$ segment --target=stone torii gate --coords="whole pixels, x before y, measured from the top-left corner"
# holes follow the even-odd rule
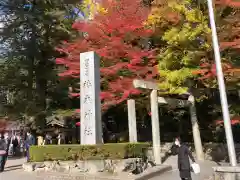
[[[199,127],[196,114],[195,100],[193,95],[189,95],[189,96],[188,100],[182,100],[171,98],[158,97],[157,92],[157,91],[161,91],[158,86],[158,84],[153,82],[135,79],[133,82],[134,87],[137,88],[148,89],[152,90],[150,97],[151,107],[152,129],[153,147],[153,151],[156,165],[157,164],[161,164],[161,158],[160,151],[161,153],[160,142],[160,135],[159,120],[158,105],[160,104],[173,105],[177,107],[189,107],[191,118],[191,119],[193,134],[194,143],[197,157],[198,160],[204,160],[204,156],[202,144],[201,140]]]

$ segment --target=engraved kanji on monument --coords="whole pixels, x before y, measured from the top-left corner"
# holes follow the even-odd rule
[[[95,52],[91,51],[91,52],[80,53],[80,89],[81,117],[81,144],[90,145],[102,143],[102,129],[101,112],[100,89],[100,60],[98,56]]]

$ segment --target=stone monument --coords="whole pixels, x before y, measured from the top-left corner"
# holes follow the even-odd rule
[[[129,142],[134,143],[138,142],[137,141],[137,130],[136,115],[135,100],[131,99],[130,98],[127,102],[128,108],[128,119],[129,135]]]
[[[81,120],[80,118],[81,124],[80,128],[81,140],[81,144],[86,145],[92,145],[102,143],[102,129],[101,112],[100,89],[100,59],[96,53],[92,51],[88,52],[82,53],[80,55],[80,92]]]

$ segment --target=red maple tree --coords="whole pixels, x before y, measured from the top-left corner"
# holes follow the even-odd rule
[[[100,13],[95,16],[93,20],[85,21],[78,21],[74,23],[72,27],[78,31],[83,35],[73,42],[65,42],[61,48],[57,49],[68,56],[64,58],[58,58],[56,61],[57,64],[63,64],[67,69],[59,75],[64,77],[69,76],[76,78],[80,78],[80,68],[79,55],[81,52],[94,51],[101,57],[101,66],[100,70],[101,74],[101,97],[104,108],[120,103],[127,99],[131,95],[137,95],[141,92],[134,88],[132,82],[134,78],[147,79],[152,79],[158,74],[157,67],[156,69],[157,63],[154,57],[154,51],[147,48],[148,44],[148,38],[154,33],[145,27],[144,22],[147,20],[150,9],[143,5],[141,0],[102,0],[102,7],[108,11],[105,13]],[[80,92],[72,93],[73,96],[79,96]],[[142,42],[146,42],[144,47]]]
[[[233,62],[236,58],[239,53],[240,47],[240,24],[239,22],[240,14],[239,10],[240,6],[240,2],[235,0],[215,0],[216,8],[218,12],[217,15],[222,17],[217,17],[218,21],[216,21],[217,28],[221,54],[222,56],[222,67],[226,81],[230,83],[236,82],[239,77],[240,73],[240,68],[236,66]],[[206,58],[204,62],[201,64],[200,69],[194,72],[201,75],[201,80],[212,80],[216,78],[216,67],[214,59],[210,60]]]
[[[230,7],[234,7],[235,8],[240,7],[240,3],[239,0],[216,0],[215,4],[216,3],[218,5],[226,5]]]

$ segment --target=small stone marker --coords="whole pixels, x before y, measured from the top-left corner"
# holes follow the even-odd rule
[[[91,51],[91,52],[80,53],[80,89],[81,117],[81,144],[88,145],[92,145],[102,143],[102,129],[101,112],[100,89],[100,60],[98,56],[95,52]]]
[[[128,107],[128,119],[129,135],[129,140],[132,144],[133,143],[137,142],[137,131],[136,116],[135,101],[136,100],[131,99],[127,101]]]

